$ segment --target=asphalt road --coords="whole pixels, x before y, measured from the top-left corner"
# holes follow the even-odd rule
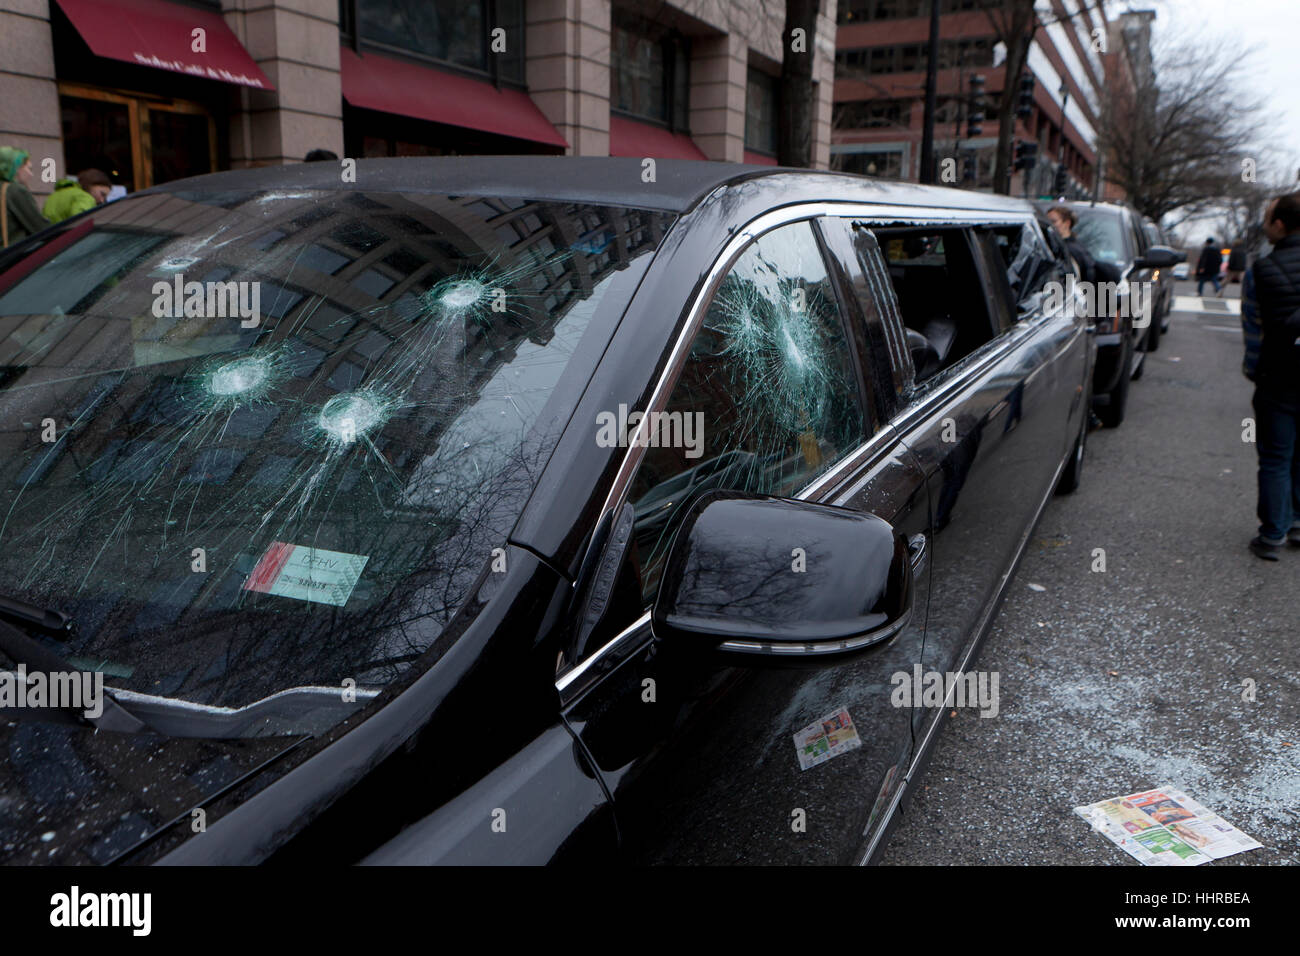
[[[1255,446],[1242,440],[1242,419],[1251,416],[1251,385],[1240,373],[1242,345],[1238,316],[1174,312],[1169,330],[1132,389],[1124,425],[1090,433],[1082,487],[1072,496],[1055,498],[1046,508],[976,666],[1000,674],[1000,714],[988,719],[967,708],[948,720],[915,797],[883,855],[882,864],[1139,864],[1073,814],[1072,807],[1163,785],[1178,787],[1266,846],[1204,866],[1300,863],[1300,548],[1275,563],[1262,562],[1245,549],[1255,530]],[[1096,548],[1105,549],[1106,571],[1092,571]],[[1194,283],[1179,282],[1178,294],[1193,295]],[[1255,701],[1246,700],[1247,680],[1253,681]]]

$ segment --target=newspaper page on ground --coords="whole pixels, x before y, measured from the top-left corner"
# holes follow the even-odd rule
[[[1145,865],[1162,866],[1188,866],[1197,865],[1263,846],[1178,789],[1162,787],[1075,808],[1076,812],[1110,840]]]

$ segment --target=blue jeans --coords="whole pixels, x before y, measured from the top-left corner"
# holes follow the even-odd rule
[[[1259,534],[1265,541],[1275,544],[1284,542],[1288,531],[1300,520],[1300,444],[1296,441],[1300,431],[1300,397],[1287,397],[1261,393],[1257,388],[1252,403],[1256,416],[1256,442],[1259,461],[1257,514],[1261,522]]]
[[[1212,277],[1198,278],[1197,285],[1197,295],[1201,297],[1204,284],[1208,281],[1213,283],[1216,293],[1221,292],[1221,284],[1217,275]]]

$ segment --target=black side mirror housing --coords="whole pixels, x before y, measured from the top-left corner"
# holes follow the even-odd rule
[[[691,505],[670,548],[652,616],[655,637],[683,648],[712,649],[730,654],[789,659],[849,655],[895,636],[907,625],[913,609],[912,567],[906,540],[881,518],[848,509],[807,502],[711,490]]]
[[[1174,249],[1166,246],[1155,245],[1148,248],[1144,256],[1138,258],[1134,264],[1135,268],[1147,268],[1158,269],[1169,268],[1177,263],[1186,261],[1186,252]]]

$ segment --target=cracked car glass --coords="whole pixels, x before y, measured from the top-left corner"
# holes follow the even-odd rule
[[[635,509],[635,536],[645,602],[652,602],[669,545],[681,515],[698,496],[708,490],[723,489],[790,497],[864,441],[868,428],[837,300],[809,223],[803,222],[773,230],[750,245],[725,277],[709,307],[666,409],[671,414],[702,414],[703,446],[699,457],[690,457],[684,448],[648,447],[629,494]]]
[[[515,522],[569,410],[552,404],[574,356],[604,308],[621,310],[672,217],[645,210],[562,203],[401,193],[230,192],[160,194],[113,202],[0,277],[0,593],[69,613],[78,627],[57,649],[76,665],[104,671],[109,686],[206,705],[238,708],[293,686],[381,688],[431,647]],[[227,308],[214,311],[211,287],[232,289]],[[248,301],[261,303],[255,323],[233,309]]]

